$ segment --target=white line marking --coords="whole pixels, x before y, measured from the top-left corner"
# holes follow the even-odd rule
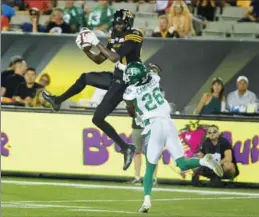
[[[95,212],[110,213],[116,213],[131,214],[137,214],[137,212],[121,211],[117,211],[105,210],[89,209],[71,209],[71,211],[84,212]]]
[[[131,214],[135,214],[136,212],[123,211],[115,210],[106,210],[92,209],[91,207],[77,206],[67,206],[59,205],[41,204],[36,204],[22,203],[18,204],[18,203],[16,204],[2,204],[1,208],[15,208],[22,209],[20,208],[29,209],[38,209],[55,208],[63,208],[68,209],[72,211],[76,211],[93,212],[110,213],[116,213]]]
[[[33,203],[101,203],[120,202],[140,202],[144,201],[140,199],[137,199],[133,200],[66,200],[48,201],[2,201],[2,204],[6,204]],[[157,199],[152,199],[152,201],[156,201],[160,202],[167,201],[175,201],[194,200],[225,200],[252,199],[259,199],[259,196],[249,196],[245,197],[241,196],[243,197],[201,197],[197,198],[193,197],[183,198],[175,198]]]
[[[78,188],[99,189],[108,189],[129,190],[143,190],[143,187],[122,186],[102,185],[86,184],[64,183],[46,182],[42,182],[34,181],[36,182],[28,181],[19,181],[7,180],[3,180],[0,182],[4,184],[25,185],[37,185],[54,186],[71,187]],[[238,192],[219,191],[201,190],[182,189],[166,188],[154,188],[153,191],[162,192],[171,192],[190,193],[206,195],[227,195],[246,196],[259,196],[259,193]]]

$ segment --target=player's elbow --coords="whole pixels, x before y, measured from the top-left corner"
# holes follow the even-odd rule
[[[109,57],[110,61],[112,61],[114,63],[118,62],[120,60],[120,56],[116,53],[114,52],[110,55],[110,59]]]

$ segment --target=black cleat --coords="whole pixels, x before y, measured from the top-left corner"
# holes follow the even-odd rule
[[[53,108],[55,111],[59,111],[61,106],[61,104],[56,103],[55,100],[56,97],[51,95],[45,91],[43,91],[42,94],[43,98],[49,103],[50,103]]]
[[[125,150],[123,154],[124,154],[124,163],[123,170],[127,170],[131,164],[135,153],[136,148],[135,145],[129,144],[128,148]]]

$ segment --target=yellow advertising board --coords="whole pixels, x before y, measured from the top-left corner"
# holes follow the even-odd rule
[[[123,161],[123,157],[119,152],[118,146],[100,130],[93,125],[91,120],[92,116],[88,115],[70,114],[36,113],[16,112],[3,111],[1,114],[2,118],[1,149],[2,156],[1,161],[2,171],[29,172],[44,173],[90,175],[124,177],[129,177],[134,175],[134,170],[132,165],[127,171],[122,171]],[[222,133],[232,144],[238,163],[240,174],[236,181],[243,182],[259,183],[259,123],[245,122],[217,121],[213,121],[175,120],[179,131],[179,135],[185,147],[185,153],[187,157],[196,156],[199,147],[205,135],[206,126],[213,124],[218,125]],[[175,166],[166,149],[162,155],[159,164],[158,177],[165,179],[184,179],[179,175]],[[131,142],[131,118],[127,117],[112,116],[107,119],[115,128],[125,140]],[[191,176],[186,176],[185,179],[189,180]],[[144,165],[141,172],[144,173]]]

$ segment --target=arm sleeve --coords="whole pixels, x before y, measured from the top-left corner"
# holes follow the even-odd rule
[[[135,90],[130,86],[128,86],[123,95],[123,99],[127,101],[131,101],[135,99],[136,97]]]
[[[143,41],[143,34],[136,30],[131,33],[125,36],[125,41],[123,45],[117,52],[121,57],[127,56],[130,53],[134,50],[138,49],[139,47],[139,45],[141,45]]]
[[[232,150],[232,147],[228,140],[224,138],[221,138],[222,142],[221,141],[221,146],[224,151],[229,150],[229,149]]]

